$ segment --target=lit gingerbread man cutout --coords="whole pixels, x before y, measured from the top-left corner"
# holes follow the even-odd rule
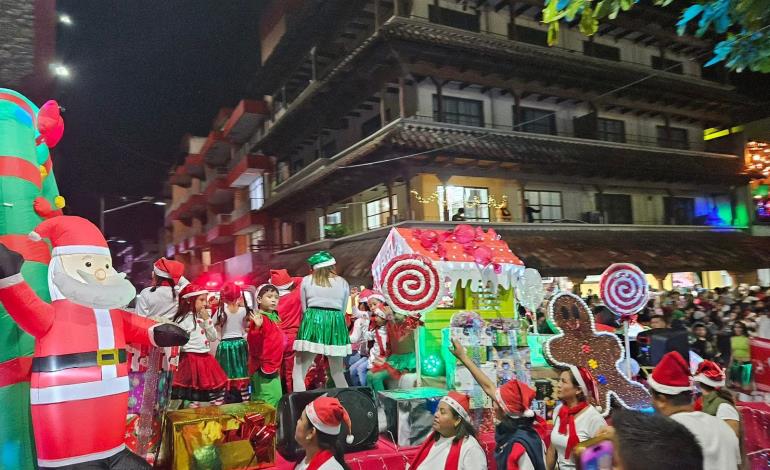
[[[599,403],[594,403],[605,416],[609,413],[612,396],[625,408],[639,409],[651,407],[650,395],[642,384],[628,379],[621,371],[619,364],[624,357],[624,348],[616,335],[608,332],[596,332],[594,324],[594,318],[588,307],[578,296],[563,292],[553,297],[549,303],[549,314],[551,322],[559,328],[560,332],[544,344],[543,350],[547,361],[552,365],[557,367],[578,366],[587,368],[592,374],[598,386]]]

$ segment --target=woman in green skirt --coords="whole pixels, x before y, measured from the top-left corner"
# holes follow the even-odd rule
[[[312,273],[304,278],[300,287],[301,300],[303,311],[302,321],[294,343],[295,354],[295,367],[293,377],[293,388],[295,392],[305,390],[305,376],[318,354],[326,356],[328,360],[332,378],[336,388],[343,388],[348,386],[344,376],[343,359],[352,353],[344,312],[349,298],[349,286],[346,280],[336,274],[335,269],[336,261],[330,253],[322,251],[310,257],[308,261],[312,268]]]

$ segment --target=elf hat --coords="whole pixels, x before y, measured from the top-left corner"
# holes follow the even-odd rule
[[[444,403],[451,407],[460,417],[468,423],[472,423],[469,415],[470,405],[469,397],[465,394],[454,391],[450,391],[447,395],[441,398],[440,402]]]
[[[334,258],[329,252],[325,251],[321,251],[316,253],[307,259],[307,261],[311,266],[314,269],[332,266],[336,265],[336,261]]]
[[[110,252],[106,241],[103,235],[95,225],[86,219],[75,216],[58,216],[46,220],[41,223],[29,234],[29,238],[35,241],[41,241],[44,237],[49,239],[53,248],[51,255],[56,256],[70,254],[88,254],[110,256]]]
[[[348,433],[346,440],[347,444],[352,444],[354,440],[352,432],[352,424],[348,412],[341,404],[338,399],[323,395],[312,402],[305,407],[305,412],[309,421],[313,424],[314,427],[325,434],[332,435],[338,435],[341,431],[341,423],[344,422],[347,427]]]
[[[180,295],[181,299],[186,299],[196,297],[200,295],[207,295],[208,291],[202,287],[192,283],[188,284],[181,290]]]
[[[682,356],[677,351],[672,351],[665,354],[653,371],[648,380],[650,387],[656,392],[667,395],[675,395],[692,390],[690,371],[689,367]]]
[[[287,270],[282,269],[280,270],[270,270],[270,283],[275,286],[280,291],[284,291],[292,287],[294,283],[292,278],[289,274]]]
[[[693,379],[695,381],[714,388],[720,388],[725,386],[725,374],[719,365],[712,361],[705,360],[699,364]]]
[[[591,402],[598,404],[599,400],[599,396],[597,384],[590,371],[584,367],[578,367],[571,365],[568,367],[578,383],[579,387],[590,404]]]
[[[532,401],[535,397],[536,393],[531,387],[514,379],[509,381],[496,390],[496,400],[506,414],[528,417],[534,417],[534,411],[530,408]]]
[[[153,271],[155,275],[164,278],[173,280],[175,284],[178,284],[184,273],[184,264],[178,261],[166,259],[164,256],[155,262],[153,266]]]

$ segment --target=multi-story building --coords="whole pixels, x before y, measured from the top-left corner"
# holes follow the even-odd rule
[[[744,121],[751,110],[749,99],[736,93],[721,70],[701,67],[713,45],[705,40],[675,35],[676,13],[641,5],[600,26],[598,34],[587,39],[574,27],[563,27],[557,47],[546,47],[546,28],[538,22],[542,1],[363,0],[267,1],[260,18],[262,66],[255,77],[253,95],[263,99],[241,101],[234,110],[222,110],[207,138],[189,138],[189,155],[169,179],[174,193],[167,217],[169,255],[181,256],[197,272],[208,271],[229,276],[261,276],[269,264],[304,273],[304,258],[315,249],[329,249],[339,258],[342,275],[365,282],[373,259],[391,224],[449,227],[461,208],[469,223],[493,226],[525,263],[550,276],[570,276],[577,282],[619,260],[636,262],[662,282],[669,273],[727,271],[740,275],[770,266],[768,243],[749,233],[752,217],[741,139],[704,140],[704,129],[728,128]],[[720,275],[705,274],[703,284],[720,285]]]

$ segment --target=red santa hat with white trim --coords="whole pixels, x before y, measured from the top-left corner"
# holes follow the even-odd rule
[[[507,382],[496,390],[496,400],[502,409],[507,414],[517,416],[532,417],[536,414],[530,407],[533,400],[536,396],[536,392],[529,386],[514,379]]]
[[[589,403],[595,404],[599,405],[599,392],[597,383],[590,371],[586,368],[572,365],[570,365],[569,368],[584,395]]]
[[[689,366],[681,354],[675,351],[670,351],[664,355],[658,364],[654,369],[648,380],[649,386],[656,392],[667,395],[676,395],[693,390]]]
[[[725,373],[719,365],[712,361],[708,360],[704,360],[699,364],[694,377],[693,380],[702,384],[704,384],[713,388],[720,388],[725,386]]]
[[[29,238],[35,241],[41,241],[44,237],[50,240],[52,247],[52,257],[70,254],[87,254],[111,256],[106,240],[100,230],[91,222],[81,217],[75,216],[58,216],[46,220],[41,223],[29,234]]]
[[[179,261],[171,260],[163,257],[154,262],[153,269],[154,274],[160,277],[173,280],[175,284],[178,284],[184,273],[185,265]]]
[[[314,427],[325,434],[332,435],[338,435],[341,431],[341,423],[343,422],[347,425],[348,433],[346,440],[347,444],[352,444],[354,440],[352,432],[352,424],[348,412],[341,404],[338,399],[324,395],[316,399],[305,407],[305,412],[308,419]]]
[[[294,284],[294,280],[289,274],[287,270],[283,269],[279,270],[270,270],[270,284],[274,285],[279,291],[280,295],[285,295],[288,291]]]
[[[451,407],[460,417],[468,423],[472,424],[469,414],[470,408],[470,400],[468,395],[454,391],[450,391],[447,395],[441,398],[440,402],[444,403]]]

